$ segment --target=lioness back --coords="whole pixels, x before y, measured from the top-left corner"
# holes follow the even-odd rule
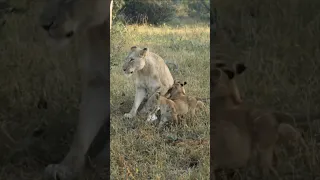
[[[153,65],[154,69],[153,69],[155,74],[157,71],[157,74],[163,87],[162,89],[161,87],[161,95],[164,95],[173,84],[174,82],[173,78],[169,69],[164,60],[158,55],[152,52],[149,52],[149,55],[146,59]]]

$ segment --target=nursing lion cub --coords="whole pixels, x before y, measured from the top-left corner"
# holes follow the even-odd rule
[[[129,113],[124,114],[124,118],[132,118],[136,116],[138,108],[144,99],[147,98],[147,93],[151,96],[158,91],[163,95],[167,92],[174,82],[173,78],[170,72],[168,67],[162,58],[156,54],[149,51],[149,49],[147,48],[142,49],[135,46],[131,47],[131,51],[128,56],[127,56],[123,65],[123,70],[125,75],[129,77],[133,75],[135,82],[136,90],[135,99],[132,108]],[[149,120],[157,120],[155,114],[152,114],[152,118]]]
[[[234,81],[234,77],[244,72],[246,68],[243,64],[238,64],[236,69],[228,68],[218,68],[216,67],[211,70],[211,92],[212,104],[211,111],[213,111],[213,117],[211,120],[211,124],[215,129],[213,133],[211,149],[213,147],[212,162],[216,170],[222,168],[235,168],[246,167],[253,156],[254,152],[257,152],[259,164],[259,168],[262,172],[264,178],[269,175],[270,171],[279,178],[277,171],[272,167],[273,159],[274,149],[278,140],[283,140],[287,141],[291,140],[295,141],[298,140],[307,148],[303,139],[298,131],[290,125],[282,122],[274,117],[273,113],[251,107],[247,107],[241,103],[235,103],[235,99],[240,99],[237,87]]]
[[[187,82],[174,81],[174,83],[170,89],[169,89],[165,95],[161,95],[159,90],[153,95],[151,96],[145,106],[141,111],[143,113],[148,113],[148,120],[152,118],[152,114],[153,114],[160,109],[161,115],[159,126],[162,127],[166,122],[171,121],[175,123],[179,123],[182,115],[187,115],[190,111],[191,119],[194,118],[196,109],[198,108],[202,109],[204,107],[204,103],[196,98],[191,96],[186,95],[184,87],[187,83]]]

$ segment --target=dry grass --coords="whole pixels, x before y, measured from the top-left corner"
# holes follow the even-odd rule
[[[138,117],[132,120],[123,120],[124,113],[130,111],[134,98],[135,91],[134,82],[123,75],[122,68],[123,61],[132,46],[149,47],[151,51],[157,53],[166,60],[177,63],[179,67],[178,72],[171,71],[175,77],[187,81],[186,90],[189,95],[194,95],[198,97],[209,97],[209,50],[210,46],[209,41],[209,25],[194,22],[179,26],[170,26],[154,27],[145,25],[141,26],[127,26],[125,31],[117,25],[114,27],[111,39],[112,66],[111,75],[111,165],[112,179],[125,179],[127,176],[130,179],[209,179],[209,143],[204,143],[197,145],[193,145],[194,141],[181,142],[173,145],[166,141],[176,139],[201,141],[203,139],[209,140],[209,103],[205,108],[207,112],[199,113],[198,118],[193,120],[195,122],[193,126],[189,127],[181,125],[176,127],[172,126],[161,133],[157,132],[156,126],[146,123],[142,117]]]
[[[289,2],[285,0],[264,2],[256,0],[252,1],[244,0],[238,2],[232,1],[225,1],[217,0],[214,5],[217,9],[219,20],[217,34],[214,41],[215,58],[231,61],[243,62],[247,64],[248,70],[239,79],[239,86],[246,101],[266,108],[305,115],[305,124],[310,123],[309,128],[305,129],[303,133],[311,150],[311,156],[316,163],[313,171],[307,169],[302,152],[297,149],[291,152],[287,151],[279,150],[279,158],[276,167],[283,179],[298,180],[298,179],[309,180],[319,178],[320,160],[319,154],[320,128],[318,121],[308,118],[310,114],[320,114],[319,110],[320,98],[319,93],[320,89],[319,74],[320,63],[319,61],[320,55],[319,50],[320,32],[319,28],[320,20],[320,4],[316,1],[310,1],[294,0]],[[251,176],[242,174],[247,179],[253,179]]]

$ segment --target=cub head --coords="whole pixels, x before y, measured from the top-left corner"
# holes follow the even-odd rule
[[[242,63],[230,63],[232,64],[225,62],[227,61],[216,60],[214,60],[213,64],[215,69],[216,68],[227,68],[231,69],[230,68],[237,74],[241,74],[246,68],[246,66]]]
[[[132,49],[131,50],[127,57],[126,57],[124,62],[123,67],[124,74],[128,77],[135,73],[136,72],[144,68],[146,63],[146,57],[149,51],[149,49],[147,48],[142,49],[138,47],[134,46],[130,48]]]
[[[236,104],[238,104],[242,102],[239,91],[234,79],[236,75],[240,75],[241,74],[246,70],[246,66],[244,64],[240,63],[235,65],[235,68],[231,69],[226,68],[222,67],[220,68],[216,67],[211,70],[211,90],[213,93],[213,97],[231,97]]]
[[[165,97],[170,98],[172,98],[176,96],[177,95],[181,94],[186,95],[185,89],[184,86],[188,83],[185,81],[183,82],[178,80],[174,80],[174,82],[172,86],[167,92],[165,95]]]
[[[81,30],[85,30],[90,27],[104,23],[109,18],[111,13],[110,9],[112,6],[112,0],[47,0],[47,1],[40,15],[40,24],[42,28],[46,31],[49,37],[49,40],[52,40],[60,45],[66,45],[72,37]]]

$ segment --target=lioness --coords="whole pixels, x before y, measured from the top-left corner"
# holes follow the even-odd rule
[[[304,145],[305,145],[304,141],[298,131],[290,125],[285,123],[281,123],[280,120],[275,118],[272,113],[266,111],[244,106],[242,103],[235,103],[234,99],[239,99],[239,94],[233,89],[237,89],[234,80],[235,75],[240,74],[245,70],[245,67],[236,72],[232,69],[224,68],[214,68],[211,70],[212,104],[211,111],[213,111],[213,119],[211,119],[212,124],[215,128],[212,138],[213,155],[212,156],[215,169],[222,168],[233,168],[246,167],[254,151],[258,152],[259,162],[259,166],[264,177],[268,176],[270,171],[279,177],[276,171],[272,166],[274,149],[279,138],[286,140],[299,140]]]
[[[130,53],[125,59],[123,66],[123,70],[126,76],[130,77],[132,74],[135,80],[136,91],[135,98],[131,111],[129,113],[125,113],[124,116],[126,118],[132,118],[136,116],[139,107],[141,103],[149,93],[151,97],[158,89],[163,96],[172,85],[174,81],[169,69],[161,57],[154,53],[150,52],[148,48],[141,49],[140,47],[133,46]],[[157,118],[155,114],[152,114],[152,118],[149,120],[156,120]]]
[[[79,120],[72,144],[68,153],[60,164],[54,164],[48,165],[45,171],[46,178],[51,179],[68,180],[76,178],[79,174],[84,166],[85,162],[85,156],[91,144],[98,132],[100,128],[109,129],[109,109],[107,108],[109,104],[109,62],[110,58],[109,51],[112,5],[113,0],[48,0],[44,7],[40,17],[40,22],[42,27],[46,32],[50,40],[56,42],[55,45],[59,46],[64,45],[72,39],[77,33],[82,33],[81,37],[84,38],[84,49],[81,49],[79,57],[82,64],[82,100],[80,108],[80,115]],[[104,139],[104,144],[107,149],[109,141],[109,134],[105,134],[100,138]]]

